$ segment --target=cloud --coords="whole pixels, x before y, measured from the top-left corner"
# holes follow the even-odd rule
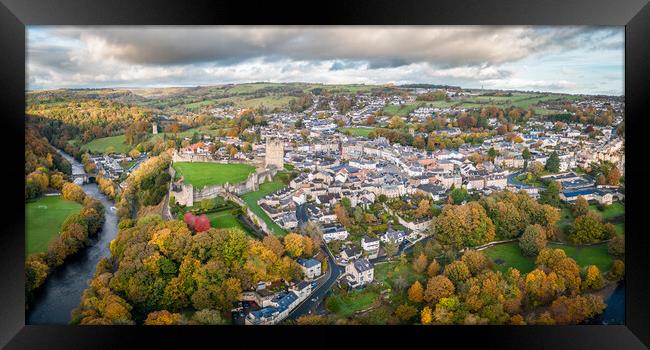
[[[404,83],[419,82],[469,85],[474,87],[487,83],[508,88],[517,82],[531,86],[579,89],[588,85],[581,83],[575,85],[560,83],[563,79],[559,68],[556,76],[533,74],[548,65],[544,57],[582,64],[591,59],[615,66],[623,63],[606,61],[617,55],[592,55],[599,52],[622,52],[623,34],[622,28],[578,27],[469,26],[381,26],[351,27],[347,26],[325,27],[273,26],[251,27],[226,26],[166,27],[28,27],[28,87],[35,88],[163,85],[167,86],[229,83],[257,81],[306,81],[328,83]]]

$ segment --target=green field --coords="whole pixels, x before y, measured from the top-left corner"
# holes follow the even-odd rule
[[[597,206],[598,205],[593,204],[589,205],[590,209],[597,213],[601,216],[603,220],[607,221],[623,215],[625,214],[625,209],[623,204],[619,202],[616,202],[606,207],[604,211],[600,211]]]
[[[258,191],[250,192],[244,194],[241,197],[252,211],[264,220],[268,227],[272,229],[275,234],[282,237],[288,233],[278,225],[270,218],[266,214],[257,203],[257,201],[265,196],[286,186],[284,182],[281,181],[282,171],[274,177],[272,181],[261,184]]]
[[[80,204],[72,201],[63,200],[60,196],[46,196],[33,201],[26,203],[25,211],[26,231],[26,252],[29,254],[46,251],[49,242],[53,237],[57,236],[61,225],[69,215],[78,212],[82,207]]]
[[[227,183],[236,184],[246,180],[249,175],[255,171],[255,167],[245,164],[225,164],[197,162],[176,162],[173,166],[176,171],[176,178],[184,177],[184,182],[191,184],[196,188],[200,189],[209,185],[219,185]]]
[[[534,259],[533,257],[527,257],[523,256],[517,242],[502,244],[493,246],[484,250],[484,253],[494,261],[496,269],[505,272],[509,267],[513,267],[517,269],[522,273],[527,273],[531,271],[535,268]],[[501,265],[496,262],[497,258],[498,259],[502,260]]]
[[[328,297],[326,304],[329,310],[341,316],[346,317],[352,316],[354,312],[366,309],[377,299],[378,293],[366,289],[364,290],[353,291],[348,293],[342,292],[334,294]]]
[[[339,132],[345,133],[346,132],[350,132],[350,134],[357,136],[369,137],[369,135],[374,129],[375,128],[354,127],[347,127],[345,128],[339,128]]]
[[[252,235],[248,229],[238,220],[236,216],[232,214],[231,208],[226,210],[220,211],[206,214],[210,221],[212,227],[221,229],[228,228],[236,228],[240,229],[246,233]]]
[[[130,151],[133,147],[125,143],[125,136],[123,133],[122,135],[100,138],[94,140],[86,144],[81,147],[83,150],[87,150],[93,153],[105,153],[108,147],[113,147],[115,152],[124,154]]]
[[[614,259],[607,253],[607,244],[602,244],[584,247],[578,247],[549,243],[547,248],[560,249],[564,250],[567,255],[575,260],[581,267],[585,267],[589,265],[595,265],[602,271],[606,271],[610,269]],[[517,268],[520,272],[525,273],[532,271],[535,267],[535,258],[523,256],[517,242],[513,242],[494,246],[484,250],[485,254],[493,260],[499,259],[503,260],[502,264],[495,264],[497,269],[504,272],[510,267]]]

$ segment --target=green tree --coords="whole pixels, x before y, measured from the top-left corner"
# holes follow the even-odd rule
[[[557,152],[553,151],[549,156],[547,160],[545,165],[545,169],[550,172],[556,173],[559,172],[560,166],[560,160],[558,155]]]
[[[540,203],[547,204],[555,207],[559,207],[560,203],[560,193],[561,187],[558,181],[550,181],[547,188],[540,195]]]
[[[529,225],[524,232],[519,241],[519,246],[521,249],[523,254],[527,256],[536,256],[540,251],[546,247],[547,239],[546,233],[544,229],[541,225]]]

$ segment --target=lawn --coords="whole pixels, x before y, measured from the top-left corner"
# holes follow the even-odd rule
[[[221,229],[228,228],[237,228],[252,236],[252,235],[246,226],[245,226],[238,220],[236,216],[232,214],[232,209],[229,209],[221,211],[206,214],[210,221],[212,227]]]
[[[346,317],[352,316],[357,311],[363,310],[371,306],[378,296],[378,293],[365,289],[363,290],[358,290],[346,293],[342,291],[329,296],[326,304],[329,310],[341,316]]]
[[[496,269],[505,272],[509,267],[513,267],[519,270],[523,274],[531,271],[535,268],[534,257],[527,257],[523,256],[517,242],[510,243],[502,244],[493,246],[484,250],[484,253],[494,261]]]
[[[420,103],[416,103],[408,103],[401,106],[394,105],[392,104],[388,105],[383,108],[383,112],[384,112],[388,115],[394,116],[395,115],[401,116],[405,116],[409,115],[412,111],[416,109]]]
[[[567,255],[574,259],[580,266],[584,267],[590,265],[595,265],[602,271],[607,271],[610,269],[614,259],[608,254],[607,248],[607,244],[602,244],[585,247],[580,247],[561,245],[551,243],[547,246],[550,248],[556,248],[563,249]]]
[[[57,236],[61,225],[69,215],[78,212],[82,207],[79,203],[62,199],[61,196],[46,196],[33,201],[26,203],[26,219],[26,248],[27,254],[46,251],[49,242],[53,237]]]
[[[185,183],[191,184],[196,188],[202,188],[209,185],[220,185],[227,182],[233,184],[239,183],[247,179],[248,176],[255,171],[255,167],[245,164],[226,164],[198,162],[176,162],[173,166],[176,171],[176,178],[183,176]]]
[[[344,133],[346,132],[350,132],[350,134],[357,136],[362,136],[368,138],[370,133],[374,130],[374,128],[354,127],[348,127],[344,128],[340,128],[339,131]]]
[[[241,196],[250,209],[256,214],[263,219],[266,224],[271,228],[276,235],[283,237],[287,232],[278,225],[269,217],[264,212],[258,204],[257,201],[263,197],[286,186],[286,185],[281,179],[287,173],[283,172],[279,172],[273,179],[272,181],[261,184],[258,191],[248,192]]]
[[[590,209],[596,212],[601,216],[603,220],[607,221],[609,220],[625,214],[624,204],[617,202],[606,207],[604,211],[600,211],[597,206],[598,205],[593,204],[589,205]]]
[[[498,259],[504,261],[500,264],[495,264],[497,269],[504,272],[510,267],[517,268],[522,274],[530,272],[535,268],[535,257],[527,257],[523,256],[517,242],[495,245],[483,251],[494,261]],[[575,260],[581,267],[585,267],[589,265],[595,265],[602,271],[606,271],[610,269],[614,259],[607,253],[607,244],[602,244],[584,247],[578,247],[548,243],[549,248],[564,250],[567,255]]]
[[[133,147],[125,143],[125,136],[123,133],[122,135],[100,138],[94,140],[86,144],[81,147],[83,150],[87,150],[93,153],[105,153],[108,147],[113,147],[115,152],[124,154],[130,151]]]

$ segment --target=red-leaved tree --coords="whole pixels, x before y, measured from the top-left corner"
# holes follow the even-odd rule
[[[184,215],[184,222],[187,224],[190,229],[194,229],[196,218],[191,212],[186,212]]]
[[[210,222],[208,218],[205,214],[204,214],[197,217],[195,218],[194,225],[196,232],[201,232],[210,229]]]

